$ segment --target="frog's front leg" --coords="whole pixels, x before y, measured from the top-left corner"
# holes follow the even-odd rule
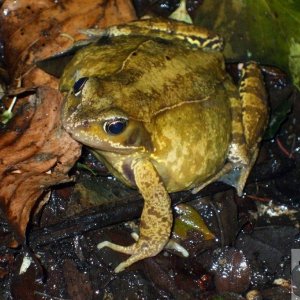
[[[137,242],[127,247],[114,244],[107,241],[98,244],[98,250],[104,247],[108,247],[116,251],[132,255],[128,259],[117,266],[115,270],[116,273],[121,271],[135,262],[145,258],[154,256],[162,250],[169,240],[171,231],[173,217],[172,216],[170,197],[159,175],[151,162],[146,159],[141,159],[135,162],[134,162],[132,167],[136,184],[144,199],[144,205],[140,223],[140,236]]]
[[[230,97],[232,113],[232,141],[230,146],[228,159],[233,164],[233,168],[237,168],[239,173],[237,180],[232,175],[236,171],[234,170],[229,174],[224,176],[221,180],[235,186],[239,195],[241,195],[248,176],[256,160],[258,153],[258,146],[261,140],[268,121],[268,113],[267,98],[261,72],[257,64],[251,62],[242,67],[242,76],[239,91],[239,97]]]

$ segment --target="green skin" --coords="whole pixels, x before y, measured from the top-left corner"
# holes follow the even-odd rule
[[[161,251],[169,240],[172,224],[169,192],[194,189],[194,193],[215,180],[222,180],[231,184],[241,193],[248,175],[257,155],[259,142],[267,122],[268,111],[266,103],[266,96],[259,68],[253,63],[244,67],[241,85],[237,88],[226,73],[222,54],[217,50],[221,43],[218,37],[194,26],[176,22],[153,21],[146,20],[109,28],[99,35],[110,35],[109,42],[100,42],[92,44],[78,51],[66,68],[61,79],[61,90],[66,96],[62,117],[64,127],[75,139],[90,147],[116,177],[129,186],[139,189],[145,201],[141,219],[139,240],[128,248],[105,241],[98,245],[99,249],[106,246],[117,251],[132,255],[126,261],[121,263],[114,271],[119,272],[138,260],[155,255]],[[105,130],[106,123],[121,118],[128,120],[125,128],[120,134],[111,134]],[[74,83],[82,77],[89,77],[78,92],[73,89]],[[167,33],[172,29],[172,35]]]

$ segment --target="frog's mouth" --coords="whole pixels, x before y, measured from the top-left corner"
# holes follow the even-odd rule
[[[119,142],[110,140],[110,141],[101,140],[96,137],[91,135],[87,132],[85,131],[77,130],[75,131],[69,132],[74,139],[83,144],[93,149],[100,150],[100,151],[113,152],[123,154],[128,154],[143,150],[145,149],[141,146],[125,146],[123,145]]]

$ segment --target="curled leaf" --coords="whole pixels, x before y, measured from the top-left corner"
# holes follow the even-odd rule
[[[196,209],[195,210],[192,206],[185,204],[180,204],[175,207],[175,210],[178,215],[179,216],[175,218],[174,228],[173,229],[174,234],[178,236],[184,240],[187,236],[189,230],[195,230],[201,232],[204,237],[205,240],[210,240],[215,238],[214,234],[209,230],[204,221]]]

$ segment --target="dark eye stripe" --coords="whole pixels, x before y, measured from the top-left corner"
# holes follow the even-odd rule
[[[73,87],[73,91],[75,96],[78,96],[81,92],[85,84],[89,78],[87,77],[83,77],[79,79],[75,82],[75,83]]]
[[[123,132],[125,129],[127,125],[127,119],[123,119],[119,118],[121,119],[117,119],[106,121],[103,126],[103,127],[106,133],[110,134],[111,135],[117,135]]]

